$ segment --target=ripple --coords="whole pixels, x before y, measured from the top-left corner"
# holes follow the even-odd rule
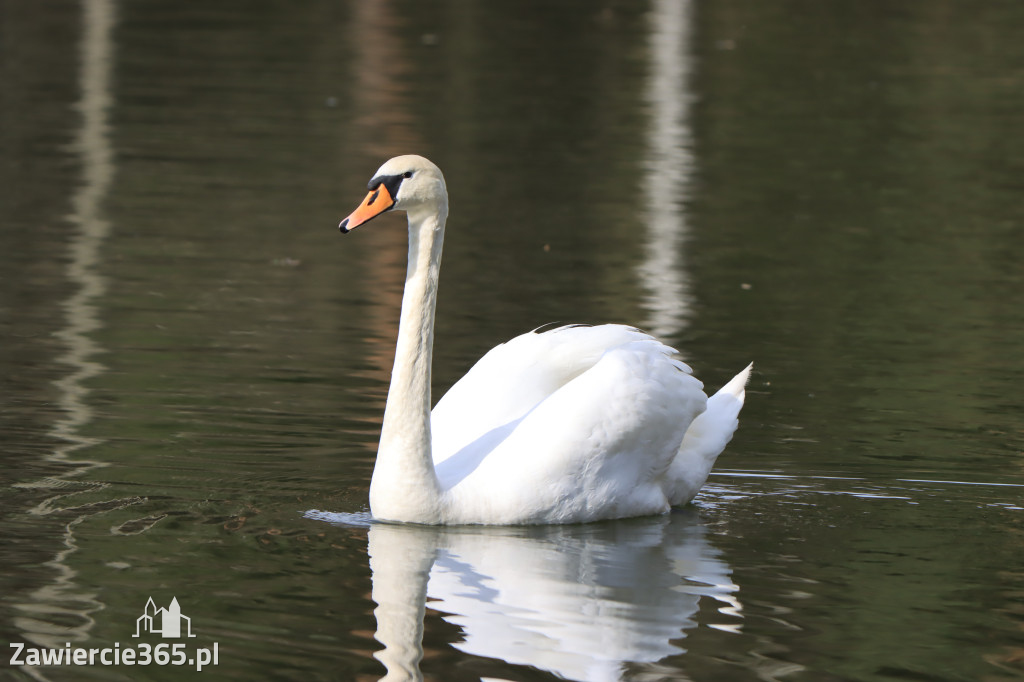
[[[335,525],[349,527],[368,528],[372,526],[374,522],[372,515],[367,511],[353,513],[345,512],[332,512],[314,509],[310,509],[303,513],[303,517],[314,520],[326,522]]]
[[[875,479],[868,477],[822,475],[809,475],[803,476],[754,471],[719,471],[713,472],[697,501],[698,505],[707,508],[715,508],[743,499],[766,496],[798,497],[821,496],[847,496],[863,500],[902,501],[908,504],[918,504],[923,501],[940,497],[951,501],[988,506],[1013,511],[1023,510],[1017,490],[1024,487],[1024,483],[989,481],[965,481],[918,478]]]

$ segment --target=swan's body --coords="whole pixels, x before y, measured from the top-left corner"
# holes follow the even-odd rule
[[[575,326],[524,334],[491,350],[430,410],[430,377],[435,303],[448,196],[440,169],[420,156],[399,156],[385,163],[369,183],[370,195],[340,226],[344,233],[391,208],[408,211],[410,239],[409,260],[394,367],[370,494],[371,513],[381,520],[438,524],[569,523],[661,513],[690,501],[703,484],[715,460],[737,428],[749,366],[710,399],[674,350],[638,330],[619,325]]]

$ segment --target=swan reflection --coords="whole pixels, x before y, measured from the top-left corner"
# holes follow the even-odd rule
[[[678,642],[696,625],[700,599],[709,597],[719,603],[714,620],[701,625],[738,631],[742,610],[729,568],[705,537],[706,532],[693,509],[658,517],[573,526],[496,528],[470,527],[454,528],[375,524],[369,529],[368,542],[378,639],[385,647],[375,655],[387,668],[386,680],[422,679],[418,664],[422,657],[423,619],[427,605],[462,630],[462,641],[452,646],[466,653],[534,667],[573,680],[619,680],[627,663],[650,663],[683,651]]]

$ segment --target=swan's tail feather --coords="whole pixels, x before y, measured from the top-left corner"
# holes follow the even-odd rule
[[[706,410],[693,421],[686,432],[677,455],[669,470],[669,479],[672,486],[670,501],[673,506],[685,504],[693,498],[705,481],[716,459],[730,441],[738,426],[738,415],[744,403],[746,386],[753,367],[751,363],[708,399]]]
[[[746,368],[739,373],[718,391],[715,396],[725,393],[734,397],[739,400],[741,407],[745,398],[745,387],[749,380],[754,363],[750,363]]]
[[[680,451],[693,450],[713,462],[729,442],[738,426],[738,415],[744,403],[745,397],[745,387],[752,371],[753,363],[751,363],[708,399],[706,411],[697,417],[686,432]]]

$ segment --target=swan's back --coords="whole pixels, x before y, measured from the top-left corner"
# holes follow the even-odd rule
[[[433,457],[435,465],[492,430],[519,420],[549,396],[592,367],[610,350],[632,343],[648,344],[646,351],[668,357],[676,352],[640,330],[621,325],[610,324],[597,326],[572,325],[525,333],[491,349],[438,401],[431,414]],[[672,360],[679,369],[689,374],[691,369],[679,360]]]
[[[674,351],[649,336],[628,327],[609,325],[598,327],[570,327],[523,335],[491,351],[437,404],[432,419],[436,472],[453,514],[446,522],[459,523],[463,517],[490,523],[531,523],[576,522],[664,512],[671,506],[664,481],[688,426],[705,408],[707,398],[686,365],[674,357]]]

